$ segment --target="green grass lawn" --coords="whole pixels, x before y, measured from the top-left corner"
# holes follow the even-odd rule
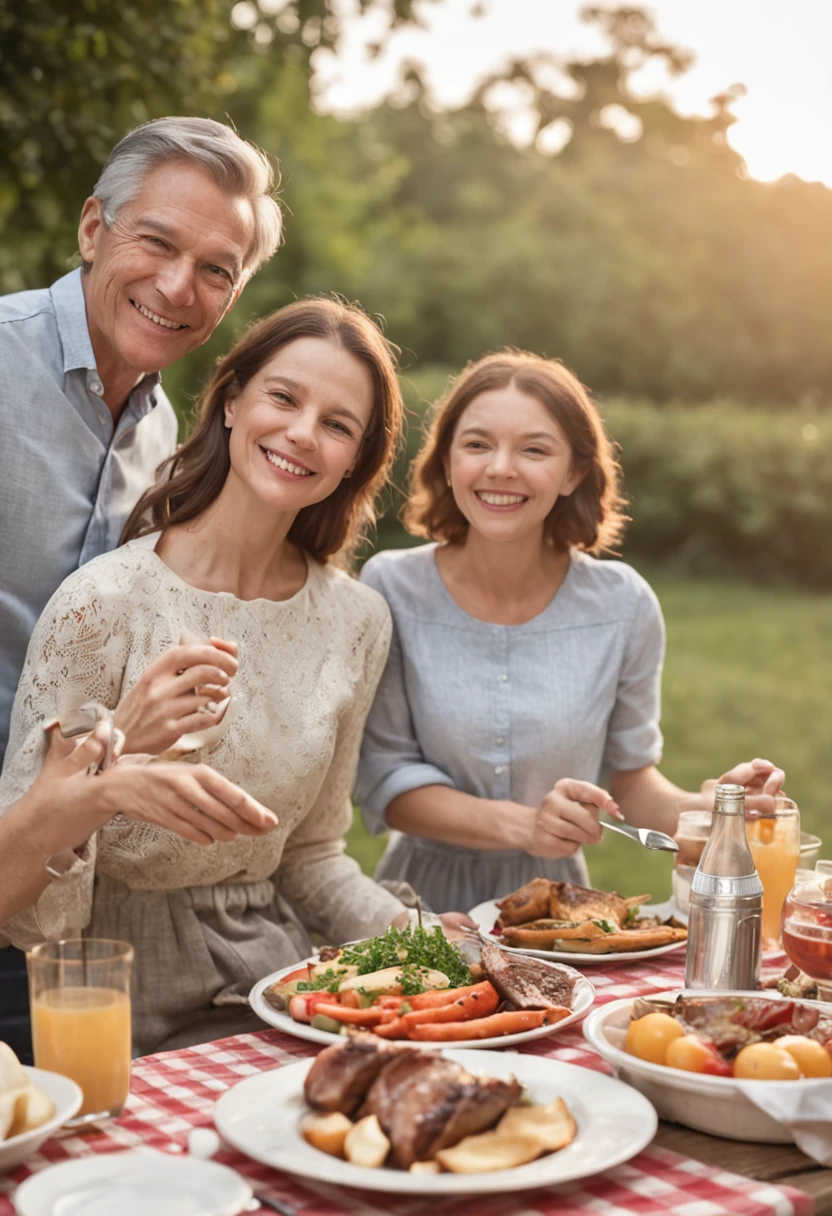
[[[718,776],[737,761],[767,756],[787,771],[787,791],[800,805],[803,828],[829,839],[830,847],[822,852],[832,856],[832,751],[829,720],[832,713],[832,595],[738,583],[678,578],[644,571],[661,600],[667,626],[668,643],[663,685],[665,750],[662,772],[683,788],[697,789],[704,778]],[[651,853],[611,833],[609,840],[587,852],[592,883],[629,895],[650,891],[656,900],[670,896],[671,855]],[[384,838],[368,836],[357,813],[348,840],[348,851],[371,874],[384,846]]]

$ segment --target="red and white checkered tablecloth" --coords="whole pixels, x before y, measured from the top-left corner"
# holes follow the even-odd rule
[[[653,1146],[623,1165],[579,1182],[515,1194],[442,1200],[363,1192],[302,1181],[257,1163],[230,1149],[217,1156],[249,1179],[256,1191],[280,1203],[295,1216],[504,1216],[657,1216],[669,1213],[694,1216],[812,1216],[813,1202],[809,1195],[792,1188],[761,1183]],[[144,1144],[163,1151],[183,1152],[191,1128],[212,1125],[212,1107],[219,1094],[245,1077],[316,1054],[316,1046],[272,1029],[148,1057],[134,1062],[131,1096],[120,1119],[82,1136],[67,1133],[49,1140],[28,1163],[0,1180],[0,1216],[14,1216],[10,1194],[29,1174],[57,1161]],[[682,986],[682,962],[678,955],[671,954],[635,965],[594,967],[586,971],[597,989],[597,1004],[627,996],[645,995]],[[608,1065],[585,1043],[580,1026],[571,1026],[558,1033],[526,1045],[519,1050],[610,1073]]]

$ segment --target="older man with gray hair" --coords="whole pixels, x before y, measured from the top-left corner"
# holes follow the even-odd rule
[[[0,767],[7,747],[11,708],[32,630],[50,596],[74,569],[117,545],[125,519],[159,466],[176,449],[176,415],[160,386],[160,371],[205,342],[238,298],[247,280],[275,251],[281,239],[281,212],[274,198],[272,168],[264,154],[221,123],[194,117],[167,117],[138,126],[115,146],[81,215],[78,238],[83,265],[47,288],[0,297],[0,736]],[[15,1002],[11,977],[21,965],[0,950],[0,982],[5,994],[0,1009],[0,1037],[17,1038],[9,1021]],[[18,1003],[20,1042],[25,1053],[26,1017]]]
[[[282,216],[273,195],[273,174],[266,156],[222,123],[195,117],[169,117],[146,123],[128,134],[113,150],[81,215],[78,237],[83,266],[47,288],[0,297],[0,515],[0,766],[7,743],[11,708],[31,632],[46,603],[62,581],[80,565],[117,545],[122,525],[160,463],[175,451],[176,417],[160,386],[160,371],[205,342],[236,301],[248,279],[278,248]]]

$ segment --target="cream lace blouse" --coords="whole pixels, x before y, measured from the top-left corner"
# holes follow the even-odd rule
[[[390,614],[381,596],[337,570],[310,560],[306,585],[288,601],[241,601],[231,594],[202,592],[179,579],[154,551],[158,536],[149,536],[93,560],[69,577],[52,597],[34,631],[14,706],[10,741],[0,785],[0,808],[10,806],[32,783],[45,757],[42,722],[93,699],[114,708],[155,658],[185,635],[220,636],[238,643],[240,667],[232,683],[229,728],[217,742],[187,759],[207,762],[278,814],[279,824],[268,836],[200,847],[164,829],[115,817],[92,840],[88,858],[47,888],[38,903],[1,927],[6,939],[20,947],[77,933],[91,923],[95,874],[118,882],[133,892],[174,892],[223,884],[255,884],[271,878],[278,893],[290,901],[304,925],[338,942],[381,931],[403,908],[397,899],[363,875],[355,862],[345,856],[343,836],[351,821],[350,795],[364,721],[389,648]]]

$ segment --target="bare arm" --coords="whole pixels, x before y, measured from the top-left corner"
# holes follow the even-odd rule
[[[488,850],[525,849],[537,810],[510,801],[490,800],[467,794],[446,785],[426,785],[400,795],[387,806],[385,818],[391,828],[410,834],[453,844]]]

